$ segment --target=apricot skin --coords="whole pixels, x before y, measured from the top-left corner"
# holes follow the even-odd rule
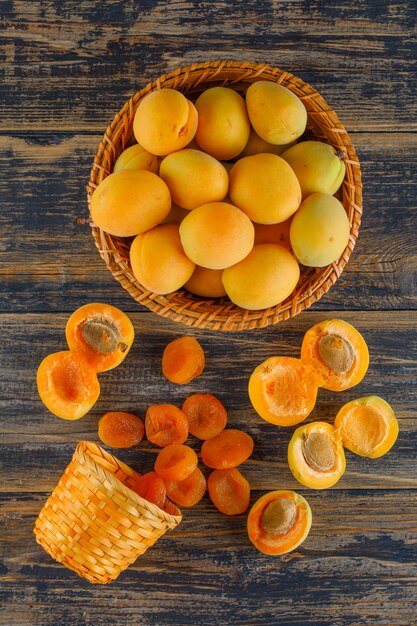
[[[117,159],[113,169],[113,173],[118,173],[127,170],[146,170],[158,174],[160,163],[160,159],[147,151],[139,144],[134,144],[122,152]]]
[[[261,138],[252,127],[251,129],[248,141],[245,147],[239,156],[239,158],[247,156],[252,156],[256,154],[264,153],[268,153],[275,154],[279,156],[286,150],[292,146],[296,142],[291,142],[288,144],[278,145],[269,143]]]
[[[194,271],[191,277],[184,286],[187,290],[196,295],[207,298],[214,298],[226,296],[226,292],[222,280],[223,270],[219,270],[204,268],[200,266],[196,266]]]
[[[260,224],[256,223],[254,224],[255,232],[255,245],[259,244],[270,243],[277,244],[286,248],[289,250],[291,247],[290,239],[289,235],[292,218],[292,216],[285,221],[275,224]]]

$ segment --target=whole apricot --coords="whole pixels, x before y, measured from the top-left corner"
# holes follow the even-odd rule
[[[345,249],[349,241],[350,231],[349,219],[343,206],[334,196],[321,193],[314,193],[304,200],[292,221],[290,229],[290,240],[293,251],[301,264],[311,267],[323,267],[337,260]]]
[[[139,144],[134,144],[122,152],[117,159],[113,169],[113,173],[116,173],[127,170],[146,170],[158,174],[160,163],[160,158],[148,152]]]
[[[184,286],[187,290],[196,295],[206,298],[224,297],[226,293],[222,280],[222,276],[223,270],[208,269],[197,265],[191,277]]]
[[[285,221],[275,224],[262,224],[256,223],[254,224],[255,232],[255,245],[257,244],[272,243],[280,245],[288,249],[291,249],[290,237],[289,235],[292,218],[292,216]]]
[[[251,251],[254,241],[254,228],[249,218],[239,209],[231,204],[220,202],[213,202],[201,206],[193,210],[180,224],[180,238],[186,254],[195,264],[212,269],[222,269],[239,262]]]
[[[232,202],[248,215],[252,221],[263,224],[271,224],[285,221],[296,212],[301,202],[301,189],[294,171],[280,156],[265,153],[239,159],[230,172],[229,193]]]
[[[226,87],[213,87],[204,91],[198,98],[195,105],[198,112],[198,124],[195,136],[196,142],[204,151],[220,160],[228,160],[234,158],[243,150],[248,140],[250,129],[250,124],[243,98],[234,90]]]
[[[193,273],[195,265],[186,255],[181,244],[179,233],[179,228],[177,224],[162,224],[136,237],[131,246],[130,253],[130,259],[133,275],[147,289],[159,294],[171,293],[184,285]]]
[[[307,112],[301,100],[291,91],[279,84],[268,81],[258,81],[250,85],[246,93],[246,105],[251,124],[258,135],[267,142],[280,145],[289,143],[295,140],[304,133],[307,121]]]
[[[174,203],[172,203],[171,208],[167,216],[163,219],[161,223],[174,223],[179,225],[186,215],[188,215],[189,211],[180,207]]]
[[[251,156],[262,153],[270,153],[275,154],[279,156],[286,150],[290,147],[295,144],[295,141],[288,144],[279,145],[270,143],[261,138],[256,132],[253,128],[251,128],[249,138],[247,143],[245,147],[239,156],[240,157]]]

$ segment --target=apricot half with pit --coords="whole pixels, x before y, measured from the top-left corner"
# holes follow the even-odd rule
[[[335,485],[344,473],[346,464],[342,441],[338,430],[330,424],[323,422],[313,422],[307,425],[300,427],[294,432],[288,447],[288,460],[289,466],[294,476],[301,484],[314,489],[324,489]]]

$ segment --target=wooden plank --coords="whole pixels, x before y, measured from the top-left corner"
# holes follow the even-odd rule
[[[143,417],[148,405],[166,402],[180,405],[189,394],[197,392],[212,392],[219,396],[229,411],[229,425],[245,429],[256,440],[253,458],[245,464],[244,470],[254,489],[295,488],[297,484],[287,467],[286,452],[293,429],[275,427],[261,420],[251,407],[247,392],[247,382],[255,366],[271,355],[276,354],[298,357],[303,333],[313,324],[327,317],[337,316],[338,312],[309,312],[281,325],[250,333],[227,334],[204,331],[193,332],[189,329],[148,313],[130,314],[138,335],[130,354],[120,367],[100,375],[102,390],[100,399],[87,417],[75,422],[60,420],[49,413],[38,398],[35,373],[39,363],[47,353],[65,349],[65,325],[68,315],[0,315],[1,348],[0,361],[4,366],[0,395],[0,408],[7,419],[3,419],[3,458],[7,467],[19,459],[13,471],[6,473],[1,487],[3,491],[27,492],[52,489],[70,459],[76,443],[82,439],[97,441],[97,419],[108,410],[132,410]],[[342,318],[352,323],[363,333],[370,349],[371,363],[367,376],[357,387],[342,393],[321,390],[311,419],[331,421],[344,403],[354,398],[369,395],[382,395],[393,407],[400,422],[400,435],[393,452],[378,460],[365,459],[347,452],[348,468],[336,489],[373,489],[417,487],[415,472],[415,458],[417,447],[417,430],[415,416],[417,393],[414,383],[417,376],[416,314],[412,312],[358,313],[345,311]],[[195,334],[205,349],[207,362],[204,374],[186,387],[173,385],[162,377],[160,366],[163,349],[169,341],[182,334]],[[157,453],[156,447],[144,442],[136,449],[118,451],[119,457],[142,472],[151,470]],[[199,443],[192,438],[192,444],[199,452]]]
[[[77,218],[86,214],[85,186],[88,179],[93,156],[100,139],[99,135],[47,133],[0,136],[0,167],[14,175],[0,178],[0,194],[2,198],[2,210],[0,216],[0,279],[2,283],[1,311],[72,311],[84,300],[87,292],[91,300],[109,300],[127,310],[138,310],[138,306],[113,278],[98,255],[88,226],[79,226],[74,223]],[[362,162],[364,183],[364,217],[359,240],[349,265],[335,286],[315,305],[314,309],[416,309],[415,275],[417,270],[417,241],[411,235],[415,227],[412,207],[416,207],[417,186],[414,173],[417,168],[417,134],[398,133],[392,134],[359,133],[353,138]]]

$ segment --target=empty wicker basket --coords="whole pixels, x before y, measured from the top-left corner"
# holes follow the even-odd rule
[[[139,302],[158,314],[189,326],[217,330],[248,330],[277,323],[296,315],[318,301],[338,279],[347,263],[357,240],[362,211],[362,190],[360,164],[348,133],[336,114],[317,91],[299,78],[285,71],[263,64],[229,61],[209,61],[182,68],[158,78],[133,96],[124,106],[107,129],[96,155],[87,188],[88,200],[99,183],[112,172],[115,161],[122,151],[134,141],[132,126],[135,113],[140,100],[151,91],[164,87],[178,89],[194,101],[202,91],[210,87],[220,85],[229,85],[243,95],[250,84],[258,80],[268,80],[280,83],[292,91],[303,101],[308,113],[308,129],[309,134],[332,145],[345,153],[346,174],[341,193],[341,200],[349,217],[351,234],[348,245],[337,261],[323,268],[302,268],[300,281],[292,295],[279,305],[260,311],[249,311],[232,304],[227,298],[207,300],[195,296],[183,289],[168,295],[158,295],[148,291],[136,281],[132,273],[129,262],[130,241],[109,235],[92,224],[92,232],[97,247],[108,268],[125,289]]]
[[[150,547],[169,529],[176,527],[181,522],[181,512],[168,500],[164,511],[142,498],[129,488],[138,477],[137,473],[96,444],[81,441],[77,447],[70,463],[36,520],[34,531],[38,542],[53,558],[92,583],[108,583],[112,581]]]

